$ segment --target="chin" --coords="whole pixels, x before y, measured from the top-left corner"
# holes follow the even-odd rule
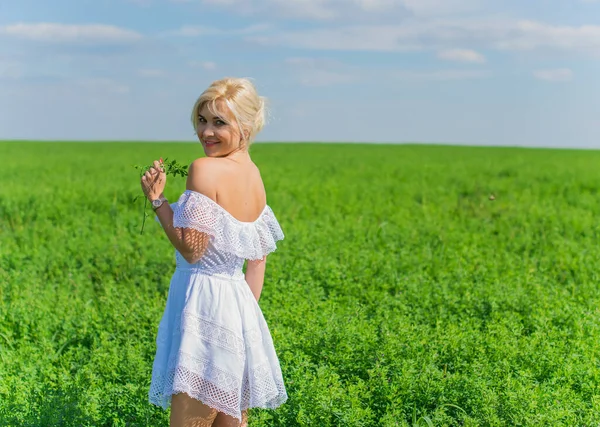
[[[207,155],[210,153],[214,154],[213,155],[219,151],[219,149],[215,146],[208,146],[203,143],[202,142],[202,146],[204,151]]]

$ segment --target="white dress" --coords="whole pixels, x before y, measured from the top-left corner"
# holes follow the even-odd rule
[[[173,205],[173,227],[187,227],[209,234],[210,241],[202,258],[196,264],[190,264],[175,250],[176,268],[171,280],[165,309],[158,328],[149,397],[149,402],[165,409],[169,407],[173,393],[183,392],[209,406],[241,420],[241,411],[254,407],[273,409],[284,403],[287,398],[279,362],[268,327],[261,310],[245,279],[242,269],[245,260],[260,259],[277,249],[276,242],[285,237],[271,208],[267,204],[258,219],[253,222],[243,222],[236,219],[211,198],[187,189]]]

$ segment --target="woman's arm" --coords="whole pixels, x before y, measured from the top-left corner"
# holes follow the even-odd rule
[[[210,236],[204,233],[188,228],[177,228],[173,227],[173,211],[169,204],[165,202],[155,211],[164,231],[172,244],[175,248],[184,258],[190,264],[196,263],[202,256],[209,242]]]
[[[188,262],[192,264],[198,261],[202,256],[211,237],[207,234],[190,228],[177,228],[173,227],[173,211],[168,203],[163,203],[155,212],[157,217],[160,222],[165,233],[174,247],[184,258]],[[193,162],[188,169],[188,176],[186,186],[187,189],[193,190],[214,198],[214,174],[209,173],[209,164],[204,157]],[[163,197],[164,181],[162,186],[159,184],[147,190],[149,199]],[[156,177],[158,166],[154,170],[150,172],[150,177],[145,179],[149,182],[153,181],[159,183],[161,180],[166,181],[166,177]],[[160,196],[155,196],[156,192],[151,190],[160,190]]]
[[[247,260],[247,266],[245,275],[245,279],[249,286],[257,302],[259,300],[262,290],[264,282],[264,278],[266,267],[266,262],[267,256],[260,260]]]

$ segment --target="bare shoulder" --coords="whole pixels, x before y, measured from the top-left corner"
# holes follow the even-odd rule
[[[193,171],[198,172],[214,171],[218,169],[223,167],[223,159],[218,158],[206,157],[201,157],[193,161],[189,167],[189,172]]]
[[[224,166],[219,158],[201,157],[195,160],[191,163],[188,169],[188,173],[186,185],[186,189],[201,193],[213,199],[216,199],[217,189],[217,184],[219,180],[219,176],[222,171]]]

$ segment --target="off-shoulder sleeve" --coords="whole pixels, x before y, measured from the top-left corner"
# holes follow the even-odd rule
[[[278,221],[270,207],[266,206],[258,219],[253,222],[245,222],[239,221],[232,216],[223,208],[210,198],[200,193],[186,189],[177,202],[171,205],[173,209],[173,226],[177,228],[190,228],[210,235],[212,244],[217,251],[230,253],[245,259],[260,259],[277,249],[277,241],[284,239],[284,234]]]

